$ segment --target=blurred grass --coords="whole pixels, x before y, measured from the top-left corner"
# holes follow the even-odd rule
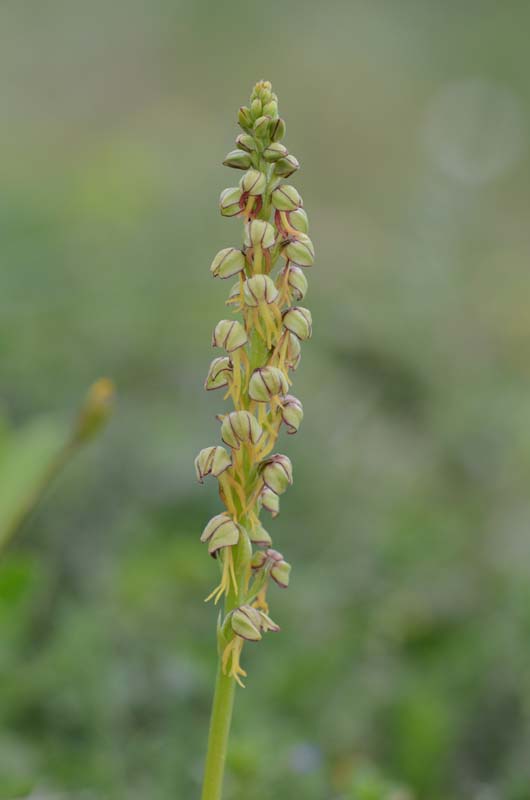
[[[222,313],[225,287],[209,280],[208,265],[217,248],[234,243],[240,229],[216,213],[218,191],[238,179],[219,165],[235,134],[235,113],[257,78],[272,79],[288,123],[287,143],[303,164],[297,183],[305,198],[319,255],[308,298],[315,320],[315,339],[305,350],[294,388],[307,412],[300,434],[286,442],[297,480],[270,532],[294,566],[292,587],[272,599],[282,635],[247,651],[248,689],[238,697],[226,800],[263,800],[290,795],[310,800],[496,800],[529,800],[529,478],[530,474],[528,204],[529,8],[519,3],[354,2],[242,4],[151,2],[77,3],[49,0],[0,6],[0,237],[0,387],[5,412],[16,427],[52,410],[65,418],[95,375],[109,374],[120,387],[120,410],[104,440],[85,452],[62,478],[0,568],[0,796],[9,798],[30,783],[40,795],[111,800],[198,796],[214,667],[213,610],[202,603],[215,574],[197,538],[203,524],[219,508],[214,486],[196,487],[191,466],[196,450],[216,441],[220,397],[205,396],[201,386],[211,355],[208,333]]]

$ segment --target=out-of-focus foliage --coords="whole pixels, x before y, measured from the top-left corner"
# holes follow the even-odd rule
[[[226,790],[226,800],[380,800],[529,800],[530,495],[529,256],[530,7],[523,3],[365,2],[245,3],[34,0],[0,5],[0,385],[3,405],[17,428],[45,409],[63,409],[65,420],[94,374],[109,374],[120,385],[120,409],[109,432],[72,464],[0,564],[0,797],[11,798],[31,784],[37,796],[95,800],[163,800],[198,796],[215,665],[214,610],[203,603],[216,566],[206,563],[197,538],[205,521],[220,509],[214,486],[196,487],[191,463],[198,449],[215,442],[221,399],[201,389],[211,354],[209,339],[226,287],[210,280],[207,267],[219,246],[237,244],[215,206],[228,178],[220,162],[232,143],[237,107],[257,79],[268,78],[277,87],[288,126],[286,142],[302,163],[298,185],[308,206],[318,258],[308,299],[314,314],[314,338],[296,377],[305,412],[303,435],[280,442],[294,462],[295,481],[270,532],[293,566],[291,586],[274,601],[281,634],[248,650],[249,687],[238,694]]]

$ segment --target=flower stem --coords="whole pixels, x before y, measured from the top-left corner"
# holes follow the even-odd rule
[[[202,800],[221,800],[224,772],[234,699],[236,682],[231,676],[223,674],[220,658],[219,658],[210,725],[203,788],[201,796]]]

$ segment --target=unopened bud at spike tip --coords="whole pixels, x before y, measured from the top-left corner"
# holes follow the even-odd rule
[[[269,130],[269,125],[271,121],[271,116],[267,115],[263,115],[255,120],[253,129],[254,135],[260,139],[264,139],[267,137]]]
[[[282,118],[278,117],[270,122],[270,137],[273,142],[277,142],[284,138],[286,131],[286,126],[285,122]]]
[[[238,115],[238,122],[241,127],[245,130],[252,128],[253,120],[250,109],[246,106],[242,106],[239,110]]]

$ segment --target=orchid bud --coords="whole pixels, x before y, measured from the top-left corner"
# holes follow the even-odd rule
[[[261,569],[267,564],[268,560],[267,556],[266,551],[260,550],[254,551],[251,561],[251,569],[256,571]]]
[[[254,135],[263,140],[268,134],[269,129],[269,125],[271,121],[271,116],[267,115],[263,115],[256,119],[253,127]]]
[[[278,495],[266,486],[264,486],[259,495],[259,500],[261,507],[270,513],[273,518],[277,516],[279,513],[280,504]]]
[[[290,265],[288,275],[288,285],[290,288],[294,297],[300,301],[305,297],[308,287],[308,282],[304,271],[300,268],[294,265]]]
[[[241,211],[240,205],[241,191],[240,187],[230,187],[223,190],[220,195],[219,204],[221,215],[228,217],[237,216]]]
[[[281,369],[275,367],[267,366],[265,367],[256,369],[251,376],[248,390],[250,398],[258,402],[269,402],[272,397],[288,392],[288,381]]]
[[[278,495],[283,494],[287,489],[293,483],[292,466],[290,459],[286,456],[281,454],[275,454],[262,463],[260,470],[265,486]]]
[[[292,370],[295,371],[299,365],[301,358],[301,348],[300,341],[293,333],[289,333],[288,343],[285,358],[285,362],[287,367]]]
[[[214,258],[211,265],[210,270],[213,276],[225,279],[232,277],[240,272],[244,271],[246,263],[244,255],[241,250],[232,247],[230,248],[225,248],[219,251]]]
[[[301,197],[295,187],[288,184],[283,184],[272,192],[271,198],[274,208],[281,211],[293,211],[302,206],[303,202]]]
[[[212,338],[212,346],[224,348],[229,353],[234,351],[244,346],[248,341],[247,333],[240,322],[233,320],[221,320],[215,327]]]
[[[269,534],[263,527],[261,524],[258,524],[256,528],[249,530],[249,537],[251,542],[256,545],[264,547],[270,547],[272,544],[272,540]]]
[[[252,101],[250,111],[251,116],[254,121],[259,118],[262,113],[262,103],[260,99],[254,98]]]
[[[298,306],[294,306],[287,310],[283,316],[283,326],[292,333],[299,339],[303,341],[310,338],[312,334],[312,318],[311,313],[308,309]]]
[[[302,232],[307,234],[309,225],[308,220],[307,214],[303,208],[298,208],[289,213],[288,217],[291,227],[298,231]]]
[[[240,526],[232,519],[228,513],[224,512],[213,517],[208,523],[204,529],[200,538],[203,543],[208,543],[208,550],[210,555],[215,558],[219,549],[223,547],[231,547],[238,543],[241,531]]]
[[[237,169],[246,170],[252,165],[252,161],[250,155],[246,152],[240,149],[236,149],[229,152],[223,161],[223,165]]]
[[[254,169],[249,169],[242,178],[240,182],[240,188],[243,193],[247,193],[252,196],[262,195],[266,188],[267,180],[265,174],[258,170]]]
[[[237,135],[236,144],[238,148],[245,151],[249,153],[255,151],[256,147],[255,140],[251,135],[244,133]]]
[[[272,163],[276,162],[281,158],[285,158],[288,154],[288,150],[284,145],[279,142],[271,142],[263,151],[263,156],[267,162]]]
[[[295,434],[298,430],[304,416],[302,402],[292,395],[287,394],[283,399],[281,407],[281,411],[282,421],[286,426],[288,434]]]
[[[202,449],[199,453],[195,460],[195,466],[198,483],[204,483],[204,477],[211,475],[218,477],[227,469],[232,465],[232,461],[226,449],[220,446],[215,446]]]
[[[274,245],[276,233],[273,225],[260,219],[254,219],[245,225],[244,240],[245,247],[260,247],[264,249],[269,249]]]
[[[300,165],[298,159],[294,155],[291,154],[279,160],[275,163],[273,172],[275,176],[286,179],[299,169]]]
[[[291,569],[291,565],[285,561],[281,553],[270,549],[266,551],[267,556],[271,563],[270,570],[270,577],[282,588],[288,588]]]
[[[270,137],[273,142],[277,142],[284,138],[286,131],[286,126],[285,121],[279,117],[271,121],[269,133]]]
[[[252,127],[253,121],[250,109],[246,106],[242,106],[239,110],[238,115],[238,122],[240,126],[244,129],[248,129]]]
[[[259,274],[251,277],[246,280],[243,287],[243,295],[245,304],[250,307],[257,307],[263,303],[268,305],[273,303],[278,299],[279,293],[272,279],[266,275]]]
[[[248,641],[259,641],[262,637],[260,632],[261,624],[261,619],[257,610],[248,605],[233,610],[231,617],[231,627],[235,634]]]
[[[292,238],[284,248],[283,253],[288,260],[300,267],[309,267],[313,265],[315,256],[313,245],[310,238],[305,233],[298,233],[296,239]]]
[[[263,105],[263,114],[273,119],[277,117],[278,111],[278,105],[275,100],[271,100],[271,101]]]
[[[228,380],[233,372],[233,365],[228,356],[216,357],[211,363],[205,383],[205,389],[208,391],[226,387],[228,384]]]
[[[259,441],[263,433],[261,426],[256,418],[249,411],[234,411],[223,417],[221,431],[221,437],[224,443],[234,449],[239,449],[241,443],[248,443],[254,445]]]

